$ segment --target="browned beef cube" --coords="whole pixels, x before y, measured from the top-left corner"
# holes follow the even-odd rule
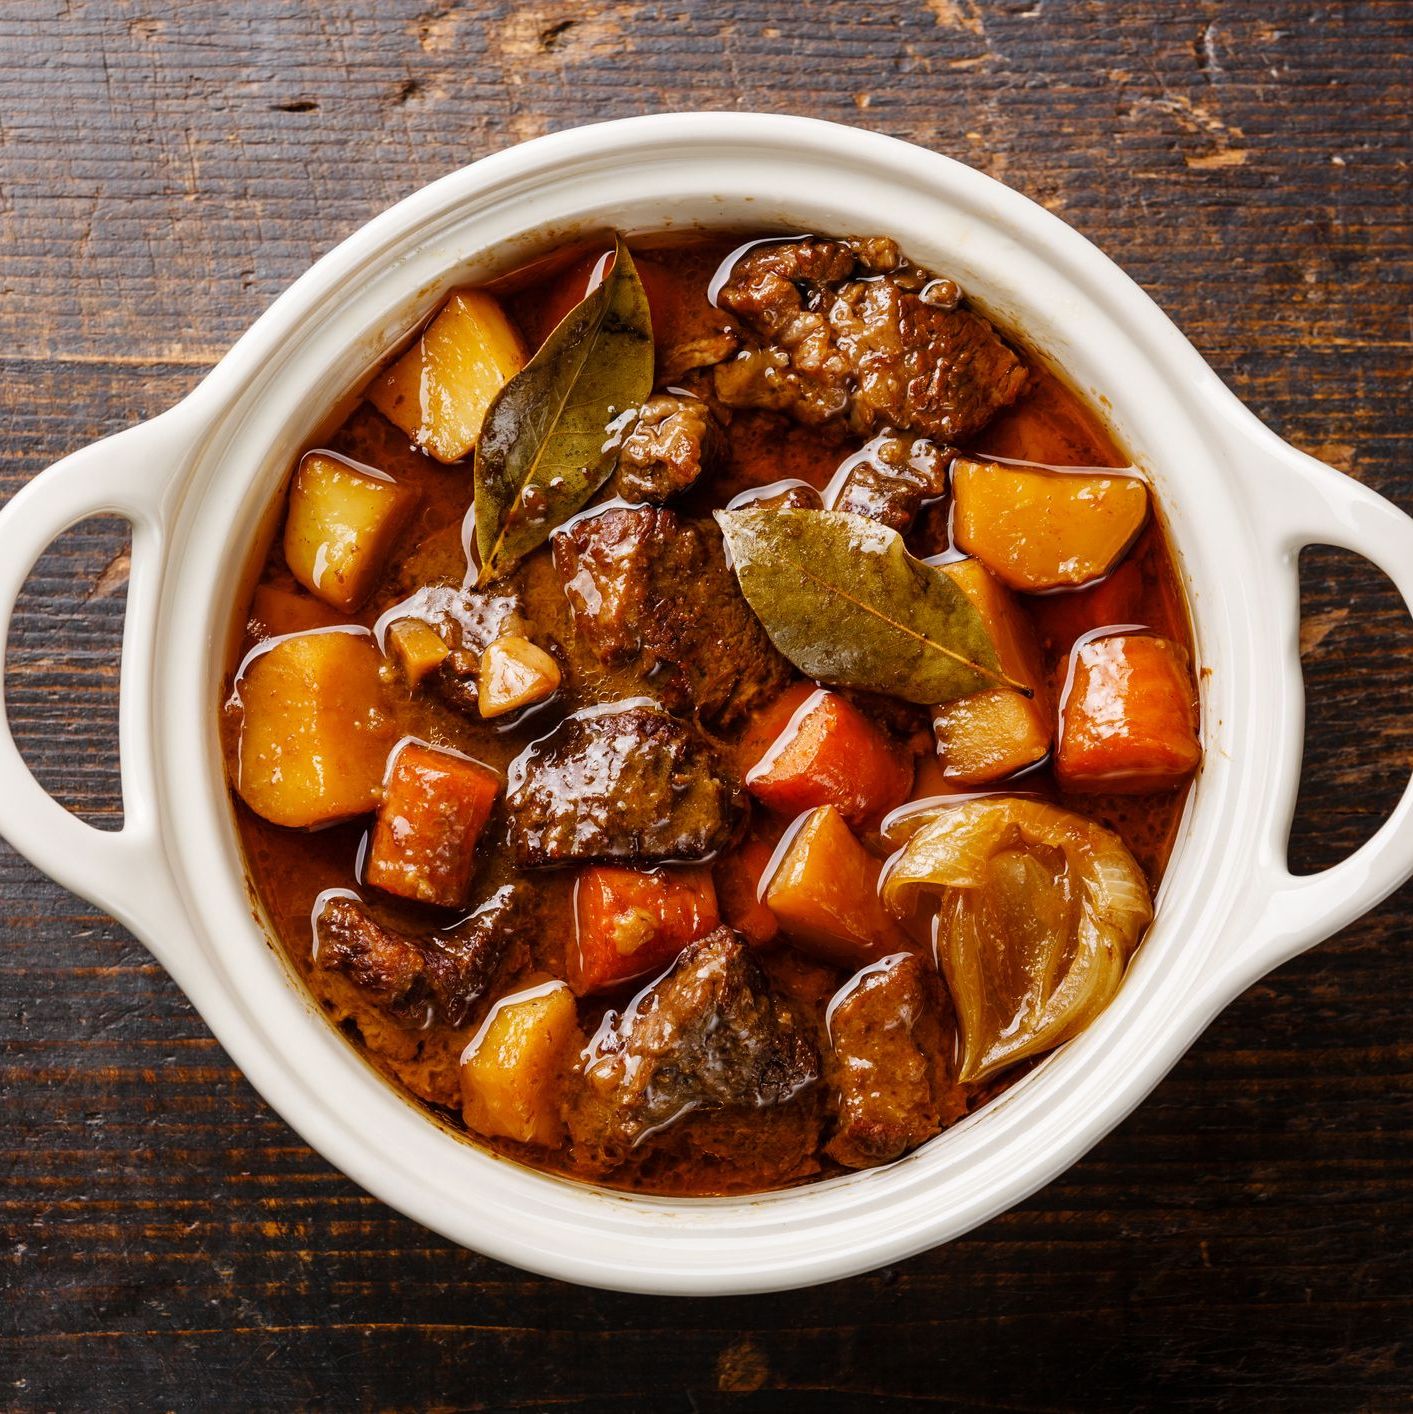
[[[793,674],[740,594],[735,578],[726,564],[719,533],[710,522],[681,521],[671,510],[643,507],[616,507],[579,519],[553,537],[553,558],[578,629],[608,666],[635,666],[655,694],[672,710],[696,710],[702,719],[728,729],[777,695]]]
[[[1022,393],[1028,377],[1024,363],[998,336],[988,320],[962,305],[959,287],[903,261],[894,243],[883,238],[844,242],[810,239],[756,246],[744,253],[717,294],[719,305],[737,315],[756,337],[756,343],[715,369],[716,395],[728,406],[773,408],[812,424],[843,416],[861,434],[889,426],[951,442],[964,441]]]
[[[506,805],[517,863],[524,867],[574,862],[624,862],[704,859],[722,848],[733,835],[741,808],[739,790],[718,772],[711,751],[692,727],[646,704],[613,710],[593,709],[566,718],[553,732],[531,745],[512,765]]]
[[[512,949],[525,949],[533,908],[527,887],[507,884],[460,924],[439,933],[413,937],[377,923],[360,900],[346,895],[329,895],[314,920],[317,964],[343,974],[385,1012],[411,1025],[423,1025],[430,1016],[447,1026],[463,1026],[500,971]]]
[[[918,956],[903,954],[866,968],[841,990],[828,1013],[832,1054],[829,1074],[837,1092],[838,1120],[826,1152],[841,1164],[859,1169],[889,1162],[928,1139],[964,1112],[961,1093],[949,1077],[953,1037],[942,1023],[940,989],[935,971]]]
[[[702,399],[684,393],[661,393],[653,396],[641,409],[637,423],[621,449],[614,487],[617,494],[630,501],[660,503],[683,491],[720,464],[725,450],[724,432],[710,406]]]
[[[881,434],[841,466],[836,474],[837,489],[832,497],[832,509],[864,516],[906,535],[925,502],[945,496],[951,451],[929,440],[889,431]]]
[[[610,1013],[591,1044],[579,1096],[570,1114],[570,1132],[579,1157],[603,1172],[621,1164],[639,1143],[693,1112],[732,1110],[759,1116],[760,1111],[787,1104],[812,1085],[819,1075],[819,1058],[791,1004],[774,995],[748,949],[731,929],[724,927],[683,949],[670,973],[640,995],[621,1016]]]

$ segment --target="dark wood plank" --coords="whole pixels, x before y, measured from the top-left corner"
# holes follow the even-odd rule
[[[1240,999],[1131,1121],[1044,1193],[961,1241],[885,1272],[782,1298],[677,1303],[577,1291],[448,1247],[364,1195],[305,1148],[253,1095],[173,986],[122,929],[0,852],[0,1407],[795,1409],[1394,1408],[1413,1397],[1413,1049],[1405,1002],[1413,987],[1409,890]],[[144,6],[135,0],[17,0],[0,14],[0,488],[6,495],[59,454],[172,403],[308,262],[385,205],[446,170],[517,139],[586,121],[670,108],[786,109],[862,124],[954,153],[1045,203],[1109,250],[1165,306],[1236,391],[1282,433],[1403,504],[1413,505],[1409,425],[1409,8],[1395,0],[1313,7],[1294,3],[833,3],[494,3],[237,0],[227,6]],[[1305,558],[1309,758],[1292,852],[1300,868],[1326,867],[1369,835],[1413,768],[1408,622],[1382,575],[1351,557],[1317,550]],[[13,636],[9,689],[20,736],[47,785],[96,823],[118,818],[113,712],[125,538],[115,522],[74,530],[40,565]]]

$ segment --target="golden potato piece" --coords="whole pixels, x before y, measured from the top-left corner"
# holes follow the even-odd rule
[[[1000,779],[1044,759],[1052,744],[1052,720],[1039,654],[1030,625],[1008,590],[975,558],[943,565],[944,572],[966,593],[995,644],[1001,673],[1033,690],[1031,699],[1009,688],[991,688],[950,702],[934,709],[933,722],[939,760],[948,784],[973,785]]]
[[[1107,575],[1133,542],[1146,520],[1148,506],[1147,486],[1136,477],[1119,472],[1070,472],[958,459],[953,464],[954,528],[957,546],[979,559],[1012,589],[1032,592],[1084,584]]]
[[[528,358],[519,335],[491,294],[472,288],[454,292],[440,311],[404,355],[374,380],[367,392],[368,399],[390,421],[407,433],[420,448],[442,462],[457,462],[474,448],[487,408],[503,385],[523,367]]]
[[[237,791],[253,811],[276,824],[289,827],[318,827],[370,811],[377,807],[388,752],[397,735],[379,675],[381,657],[368,634],[334,629],[280,639],[251,656],[236,684],[241,710]]]
[[[478,701],[481,715],[486,718],[494,718],[550,697],[560,686],[561,673],[557,663],[548,653],[523,636],[510,635],[493,640],[483,653],[479,668]]]
[[[387,631],[387,641],[409,683],[416,686],[450,656],[450,649],[441,636],[426,621],[410,618],[396,621]]]
[[[559,1144],[564,1129],[561,1111],[562,1086],[573,1055],[582,1045],[574,995],[563,981],[554,981],[508,996],[497,1003],[462,1055],[460,1071],[464,1122],[475,1133],[549,1147]]]
[[[372,592],[389,553],[415,507],[419,494],[374,469],[353,464],[328,452],[316,451],[304,455],[291,487],[283,548],[288,566],[297,580],[326,603],[346,612],[356,611]]]

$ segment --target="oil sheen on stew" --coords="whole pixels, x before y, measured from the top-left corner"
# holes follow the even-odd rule
[[[484,287],[455,289],[370,381],[346,422],[294,467],[274,536],[242,602],[222,723],[235,808],[254,890],[276,936],[328,1018],[390,1080],[470,1139],[539,1169],[628,1189],[689,1196],[766,1190],[893,1161],[978,1108],[1104,1010],[1143,935],[1200,753],[1191,633],[1158,506],[1095,412],[1012,330],[998,330],[943,271],[918,269],[890,239],[762,236],[620,240],[611,234],[552,252]]]

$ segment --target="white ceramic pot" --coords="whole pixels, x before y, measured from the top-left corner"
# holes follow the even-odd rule
[[[152,949],[256,1088],[312,1146],[382,1200],[459,1243],[531,1270],[598,1286],[664,1293],[721,1294],[777,1289],[849,1276],[951,1239],[1034,1192],[1094,1144],[1153,1088],[1213,1016],[1257,977],[1369,910],[1413,871],[1413,786],[1383,828],[1347,861],[1315,877],[1291,877],[1284,859],[1303,746],[1296,554],[1308,542],[1340,545],[1375,560],[1413,603],[1413,522],[1377,495],[1286,445],[1243,408],[1152,301],[1100,252],[1054,216],[976,171],[887,137],[808,120],[743,113],[645,117],[557,134],[487,158],[418,192],[346,240],[279,298],[186,401],[158,418],[75,453],[37,477],[0,512],[0,643],[26,573],[54,536],[87,515],[116,512],[132,522],[132,569],[123,652],[120,731],[125,828],[104,834],[82,824],[41,791],[0,726],[0,834],[61,884],[108,910]],[[1196,620],[1206,757],[1148,935],[1108,1012],[994,1103],[895,1164],[800,1189],[741,1199],[667,1200],[618,1194],[547,1177],[482,1152],[439,1128],[382,1081],[317,1011],[264,932],[244,877],[217,738],[217,712],[234,587],[273,494],[320,418],[453,285],[485,277],[553,240],[595,227],[642,231],[696,226],[892,234],[919,263],[945,271],[1110,405],[1117,434],[1151,476],[1167,515]]]

